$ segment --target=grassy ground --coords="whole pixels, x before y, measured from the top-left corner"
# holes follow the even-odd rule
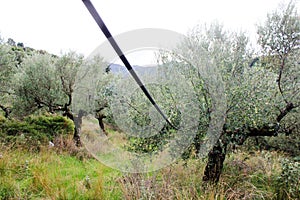
[[[250,155],[241,152],[230,155],[226,161],[224,171],[219,184],[212,186],[202,182],[202,176],[205,162],[197,160],[181,161],[159,171],[146,174],[125,174],[104,166],[93,158],[70,155],[69,152],[62,152],[46,147],[41,149],[39,153],[27,152],[19,148],[15,149],[1,147],[0,156],[0,199],[280,199],[278,191],[278,182],[275,180],[281,175],[281,166],[278,160],[282,159],[282,155],[275,152],[254,152]]]
[[[55,147],[43,147],[32,150],[14,146],[13,148],[0,145],[0,200],[19,199],[106,199],[125,199],[129,200],[152,199],[212,199],[300,199],[300,167],[299,162],[286,162],[286,166],[281,163],[287,158],[282,153],[265,151],[245,152],[241,150],[228,155],[224,164],[224,169],[218,185],[212,185],[202,182],[202,177],[205,165],[205,160],[191,159],[186,161],[180,160],[172,165],[155,172],[144,174],[126,174],[105,166],[93,158],[83,149],[77,149],[74,145],[71,138],[58,138],[55,142]],[[110,130],[111,141],[122,143],[122,137],[117,137],[114,131]],[[286,169],[286,173],[282,174],[282,169]]]
[[[1,156],[0,161],[0,199],[121,199],[121,193],[116,184],[115,179],[119,176],[119,172],[116,171],[104,166],[94,159],[84,159],[69,155],[68,153],[58,153],[54,150],[45,148],[38,153],[33,153],[25,152],[21,149],[17,149],[13,150],[4,148],[0,152]]]

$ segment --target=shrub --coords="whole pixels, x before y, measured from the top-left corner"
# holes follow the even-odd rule
[[[60,116],[48,116],[42,115],[44,116],[30,116],[21,121],[13,119],[13,120],[4,119],[0,119],[0,137],[1,135],[0,141],[4,143],[22,144],[26,144],[26,146],[38,146],[41,144],[46,144],[51,141],[56,137],[60,135],[67,135],[73,133],[74,125],[72,121],[64,117]]]
[[[285,135],[281,134],[276,137],[269,138],[268,141],[270,148],[273,150],[281,151],[287,154],[292,157],[296,157],[296,156],[300,155],[300,134],[296,132],[296,133],[291,134],[289,135]]]
[[[281,161],[282,167],[282,172],[278,178],[278,185],[279,185],[277,193],[279,199],[299,199],[300,197],[300,162],[288,159],[284,159]]]

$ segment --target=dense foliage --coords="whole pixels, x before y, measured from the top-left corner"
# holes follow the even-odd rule
[[[176,73],[181,75],[184,79],[177,78],[176,91],[184,90],[187,84],[195,94],[197,98],[189,101],[197,105],[197,133],[190,146],[183,155],[184,159],[192,157],[198,159],[201,153],[201,146],[205,140],[209,128],[214,128],[219,132],[214,132],[217,139],[208,155],[208,161],[204,169],[203,183],[208,181],[216,183],[220,180],[222,170],[228,170],[223,164],[229,150],[245,143],[249,151],[264,150],[273,150],[282,151],[292,158],[282,160],[281,168],[271,177],[264,177],[262,171],[257,177],[263,176],[266,182],[268,178],[281,187],[277,193],[279,198],[299,198],[300,105],[300,20],[294,3],[292,1],[268,15],[265,21],[257,26],[259,51],[253,49],[245,32],[235,32],[226,30],[218,21],[209,25],[197,26],[191,31],[175,52],[161,52],[159,71],[164,75]],[[99,56],[86,61],[81,55],[71,52],[58,56],[26,47],[21,43],[17,44],[10,39],[6,42],[0,39],[0,142],[7,143],[38,146],[53,140],[57,135],[68,135],[72,131],[76,144],[80,145],[80,126],[84,115],[93,114],[102,130],[106,133],[104,122],[113,127],[117,125],[114,119],[112,107],[113,98],[119,95],[114,87],[119,77],[108,71],[101,71],[106,64]],[[125,148],[131,152],[155,154],[166,146],[168,141],[176,131],[174,127],[166,125],[155,135],[148,137],[127,136]],[[178,103],[167,87],[152,84],[149,88],[174,125],[176,126],[186,120],[176,108]],[[151,105],[142,94],[137,92],[126,103],[133,108],[129,116],[119,121],[125,122],[129,119],[139,126],[146,126],[150,124],[149,111]],[[236,166],[229,169],[248,170],[244,161],[239,161]],[[225,113],[217,113],[218,119],[213,113],[220,110]],[[189,132],[182,136],[189,140]],[[85,100],[79,95],[90,95]],[[123,88],[128,89],[124,82]],[[142,132],[135,136],[142,136]]]

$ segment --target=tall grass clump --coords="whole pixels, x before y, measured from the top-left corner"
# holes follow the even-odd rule
[[[197,160],[190,159],[186,161],[179,161],[170,166],[155,172],[144,174],[128,174],[121,176],[118,180],[124,199],[195,199],[203,200],[210,199],[230,200],[249,199],[299,199],[299,171],[295,171],[295,166],[289,165],[289,171],[285,170],[280,162],[285,156],[277,152],[257,151],[251,154],[240,152],[234,154],[230,154],[225,163],[222,175],[218,184],[214,184],[202,181],[202,177],[205,165],[205,160]],[[281,186],[284,183],[286,187]]]
[[[118,192],[115,182],[113,180],[117,177],[118,173],[113,170],[102,165],[96,160],[88,158],[81,160],[74,156],[72,156],[67,153],[58,153],[56,150],[45,147],[38,152],[29,152],[19,148],[10,148],[2,145],[0,149],[0,199],[114,199],[120,199],[120,192]]]

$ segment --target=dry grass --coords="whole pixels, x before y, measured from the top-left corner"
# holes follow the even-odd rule
[[[193,199],[206,200],[225,199],[238,200],[242,199],[246,200],[259,199],[277,199],[276,189],[278,189],[276,179],[281,174],[281,168],[279,160],[283,156],[275,152],[256,152],[250,156],[244,153],[233,154],[226,160],[224,171],[221,177],[220,182],[216,185],[211,185],[202,181],[202,174],[206,163],[198,160],[181,161],[159,171],[148,174],[128,174],[117,179],[121,187],[124,199],[158,199],[162,200],[167,199]]]
[[[285,197],[292,199],[287,192],[279,187],[277,179],[281,173],[282,167],[279,161],[285,156],[276,152],[259,151],[251,153],[237,152],[228,156],[224,164],[224,169],[219,182],[217,185],[211,185],[202,181],[202,177],[206,162],[202,160],[191,159],[186,161],[180,160],[176,163],[157,171],[145,174],[122,174],[101,164],[87,155],[85,151],[74,146],[72,138],[68,137],[59,137],[54,141],[55,145],[53,148],[47,147],[41,147],[39,152],[29,152],[21,148],[0,147],[0,199],[120,199],[135,200],[145,199],[149,200],[182,199],[208,200],[269,199],[281,199],[280,192],[286,194]]]

